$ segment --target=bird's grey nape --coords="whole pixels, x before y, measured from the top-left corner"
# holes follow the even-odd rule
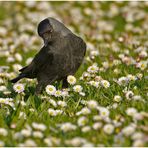
[[[73,33],[66,27],[65,26],[65,25],[59,21],[53,18],[49,17],[46,19],[48,19],[53,28],[56,32],[59,32],[63,35],[61,36],[65,36],[69,34],[69,33]]]

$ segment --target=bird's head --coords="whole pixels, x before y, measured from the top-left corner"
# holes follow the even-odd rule
[[[38,26],[38,32],[39,36],[43,38],[45,46],[47,46],[49,42],[51,42],[56,41],[54,40],[58,38],[56,37],[61,37],[61,36],[63,37],[72,32],[66,27],[65,26],[64,24],[57,20],[53,18],[49,17],[45,19],[40,22]]]
[[[38,33],[40,37],[44,40],[44,45],[45,47],[49,44],[48,43],[52,41],[53,30],[54,32],[53,28],[48,19],[45,19],[39,23],[38,28]]]

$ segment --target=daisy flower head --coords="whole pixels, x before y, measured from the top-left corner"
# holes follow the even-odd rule
[[[69,96],[69,95],[68,91],[70,90],[62,90],[62,95],[60,96],[65,97]]]
[[[107,61],[102,63],[103,67],[103,68],[108,69],[109,67],[109,63]]]
[[[79,118],[77,122],[79,126],[83,126],[87,124],[88,120],[85,116],[83,116]]]
[[[5,136],[9,135],[8,134],[8,131],[4,128],[0,128],[0,135]]]
[[[49,99],[50,104],[51,104],[55,107],[57,107],[57,104],[55,100],[51,99]]]
[[[104,132],[107,134],[112,134],[114,131],[114,126],[111,124],[106,124],[103,128]]]
[[[39,123],[33,122],[32,125],[33,128],[37,130],[44,131],[45,131],[47,127],[43,124],[41,123]]]
[[[127,115],[132,116],[134,116],[137,112],[138,111],[134,108],[128,108],[126,111]]]
[[[98,102],[94,100],[89,100],[87,103],[88,108],[92,109],[96,109],[98,106]]]
[[[20,93],[24,91],[24,85],[20,83],[16,83],[18,84],[14,84],[13,88],[15,92]]]
[[[148,56],[147,52],[143,50],[143,51],[140,52],[139,56],[142,58],[144,58]]]
[[[147,61],[142,61],[138,63],[137,64],[136,66],[142,70],[145,70],[147,67]]]
[[[14,55],[16,60],[19,62],[23,61],[22,60],[22,58],[21,54],[17,53]]]
[[[143,120],[143,115],[140,113],[136,113],[133,115],[133,119],[136,120]]]
[[[86,140],[80,137],[74,137],[73,139],[67,140],[66,139],[66,144],[71,145],[74,147],[79,147],[84,143],[86,143]]]
[[[16,70],[16,72],[20,70],[21,68],[22,70],[22,66],[19,64],[13,64],[13,68],[15,72]]]
[[[74,91],[77,92],[81,92],[82,90],[83,89],[81,85],[75,85],[73,88]]]
[[[140,73],[136,74],[136,75],[138,79],[142,79],[143,75],[142,73]]]
[[[134,81],[137,80],[137,77],[133,75],[129,74],[128,73],[127,77],[130,81]]]
[[[85,92],[81,92],[79,93],[81,96],[85,96]]]
[[[61,100],[57,102],[58,105],[62,107],[66,107],[67,105],[67,104],[65,101],[61,101]]]
[[[114,101],[116,102],[120,102],[122,100],[121,96],[117,95],[114,96]]]
[[[87,72],[83,72],[82,76],[82,80],[85,79],[89,79],[91,76],[91,74]]]
[[[69,122],[65,122],[67,123],[63,123],[60,128],[61,128],[62,131],[67,132],[74,130],[77,128],[76,125],[73,124]]]
[[[42,132],[40,131],[34,131],[32,134],[33,137],[38,138],[43,138],[44,136]]]
[[[97,122],[95,123],[94,123],[92,127],[93,127],[94,130],[97,130],[101,128],[102,126],[102,122]]]
[[[5,145],[3,141],[0,141],[0,147],[4,147],[4,145]]]
[[[23,129],[22,128],[21,133],[24,137],[29,137],[31,134],[31,130],[27,129]]]
[[[88,67],[87,71],[90,73],[97,73],[99,69],[97,65],[98,64],[93,64],[92,66]]]
[[[52,85],[48,85],[47,84],[46,89],[47,94],[52,95],[54,95],[56,91],[56,88]]]
[[[108,117],[110,113],[108,109],[104,107],[102,107],[98,110],[100,111],[100,115],[103,119],[104,118]]]
[[[133,126],[129,125],[130,126],[127,126],[122,129],[122,133],[126,136],[127,136],[127,137],[132,135],[135,131],[135,128]]]
[[[133,98],[134,94],[132,91],[127,91],[125,95],[127,99],[127,100],[131,100]]]
[[[130,80],[126,77],[120,77],[117,82],[120,86],[122,85],[123,86],[127,85],[129,81]]]
[[[29,65],[33,59],[31,56],[30,59],[29,57],[26,61],[26,64]]]
[[[55,110],[51,108],[49,108],[48,111],[49,115],[52,116],[56,116],[57,114]]]
[[[2,86],[4,85],[0,86],[0,91],[6,91],[7,90],[6,86]]]
[[[93,81],[89,81],[88,84],[90,84],[90,85],[95,87],[98,88],[99,86],[99,82]]]
[[[141,132],[136,132],[132,135],[131,139],[132,137],[132,141],[133,140],[143,139],[144,138],[144,134]]]
[[[82,108],[80,112],[82,113],[80,114],[86,115],[91,113],[91,110],[89,108],[85,107],[83,108]]]
[[[91,56],[98,56],[99,55],[99,51],[97,50],[92,50],[90,53]]]
[[[85,126],[81,129],[83,133],[89,132],[91,129],[91,127],[89,126]]]
[[[70,75],[67,77],[67,81],[70,85],[74,85],[76,82],[76,78],[74,76]]]
[[[144,147],[145,143],[144,144],[145,141],[141,139],[138,139],[133,142],[133,147]]]
[[[54,96],[56,97],[60,97],[62,94],[63,93],[59,90],[57,90],[56,92],[55,90]]]
[[[106,80],[102,80],[101,83],[101,85],[105,88],[106,88],[110,87],[110,83]]]

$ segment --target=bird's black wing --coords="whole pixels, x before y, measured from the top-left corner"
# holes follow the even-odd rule
[[[86,52],[86,43],[79,37],[73,34],[69,34],[65,37],[68,38],[68,47],[71,49],[73,56],[78,57],[84,57]]]
[[[84,58],[86,51],[86,45],[84,41],[79,37],[73,34],[69,34],[66,36],[67,42],[68,40],[67,44],[67,48],[69,51],[70,57],[70,61],[71,73],[75,73],[81,64]]]
[[[44,69],[48,62],[48,65],[52,63],[53,59],[53,53],[49,51],[51,50],[49,49],[48,49],[44,47],[43,47],[38,54],[36,54],[35,58],[33,60],[30,65],[27,66],[21,69],[20,70],[20,71],[22,74],[26,74],[27,75],[26,77],[32,78],[36,77],[39,71],[43,71],[41,70]]]

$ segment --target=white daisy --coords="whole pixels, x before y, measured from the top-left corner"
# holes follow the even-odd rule
[[[128,108],[126,111],[127,115],[132,116],[134,116],[137,112],[138,111],[134,108]]]
[[[14,84],[13,88],[15,92],[20,93],[24,91],[24,85],[20,83],[16,83],[18,84]]]
[[[52,116],[56,116],[57,114],[55,110],[51,108],[49,108],[48,111],[49,115]]]
[[[9,135],[8,134],[8,131],[4,128],[0,128],[0,135],[5,136]]]
[[[135,131],[135,127],[134,127],[130,125],[128,126],[127,126],[122,129],[122,133],[126,136],[128,136],[132,135]]]
[[[75,85],[73,88],[74,91],[77,92],[81,92],[82,90],[83,89],[81,85]]]
[[[88,108],[92,109],[96,109],[98,106],[98,102],[94,100],[89,100],[87,103]]]
[[[114,96],[114,101],[119,102],[122,100],[121,96],[117,95]]]
[[[111,124],[106,124],[103,128],[104,132],[107,134],[112,134],[114,131],[114,126]]]
[[[110,87],[110,83],[106,80],[101,80],[101,85],[105,88],[106,88]]]
[[[132,91],[127,91],[125,95],[128,100],[131,100],[133,98],[134,94]]]
[[[110,113],[108,109],[103,107],[102,107],[98,110],[100,111],[100,115],[103,119],[104,118],[108,117]]]
[[[91,129],[91,127],[89,126],[85,126],[81,129],[83,133],[89,132]]]
[[[67,105],[67,104],[65,101],[61,101],[61,100],[57,102],[58,105],[62,107],[66,107]]]
[[[138,63],[137,66],[139,68],[142,70],[145,70],[147,67],[147,61],[142,61]]]
[[[16,60],[19,62],[23,61],[22,60],[22,58],[21,54],[17,53],[14,55]]]
[[[133,142],[133,147],[144,147],[145,143],[144,144],[145,141],[141,139],[138,139]]]
[[[93,127],[94,130],[97,130],[101,128],[102,127],[102,123],[101,122],[98,122],[94,123],[92,127]]]
[[[44,131],[45,131],[47,127],[43,124],[41,123],[39,123],[33,122],[32,125],[33,128],[37,130]]]
[[[22,128],[21,133],[24,137],[27,137],[31,136],[31,130],[27,129],[23,129]]]
[[[120,77],[117,82],[119,85],[123,85],[124,86],[128,84],[129,80],[127,77]]]
[[[79,126],[83,126],[86,125],[87,121],[88,123],[88,119],[84,116],[83,116],[79,118],[77,122]]]
[[[89,108],[85,107],[83,108],[82,108],[80,112],[82,113],[80,114],[86,115],[91,113],[91,110]]]
[[[54,96],[56,97],[60,97],[62,94],[63,93],[59,90],[57,90],[56,92],[55,90]]]
[[[70,75],[67,77],[67,81],[70,85],[74,85],[76,82],[76,78],[74,76]]]
[[[56,91],[56,88],[52,85],[48,85],[47,84],[46,89],[47,94],[52,95],[54,95]]]
[[[32,137],[39,138],[43,138],[44,136],[42,132],[40,131],[33,131],[32,135],[34,136]]]
[[[87,71],[90,73],[97,73],[99,69],[96,64],[91,65],[93,66],[88,67]]]
[[[67,122],[68,123],[63,123],[60,127],[62,131],[66,132],[74,130],[77,128],[76,125],[75,125],[71,123]]]

